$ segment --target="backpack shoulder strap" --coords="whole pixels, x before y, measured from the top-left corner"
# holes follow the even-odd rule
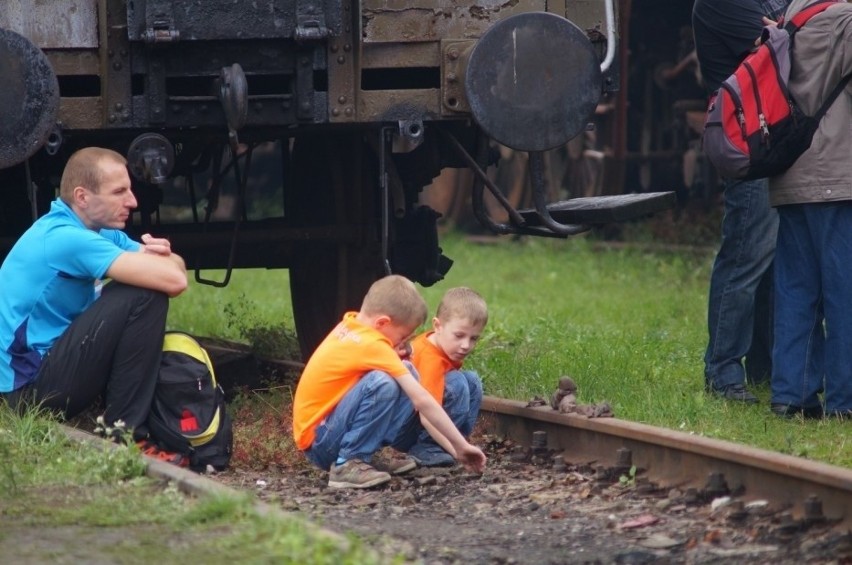
[[[838,83],[823,103],[813,117],[818,121],[821,120],[829,108],[834,102],[852,78],[852,74],[848,74]]]
[[[167,331],[164,336],[163,352],[172,351],[182,353],[189,356],[206,365],[210,373],[214,385],[217,385],[213,364],[207,352],[196,339],[186,333],[175,331]]]
[[[809,5],[797,13],[793,18],[786,22],[779,22],[779,26],[783,24],[783,28],[792,36],[809,20],[814,16],[828,9],[831,5],[844,2],[846,0],[819,0]]]

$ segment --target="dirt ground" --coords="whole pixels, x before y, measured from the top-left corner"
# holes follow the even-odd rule
[[[546,564],[574,563],[627,564],[658,563],[852,563],[852,534],[823,523],[808,524],[795,519],[769,502],[746,506],[734,499],[729,502],[700,500],[675,489],[669,490],[644,483],[641,476],[598,481],[591,469],[575,465],[556,452],[532,454],[497,437],[482,437],[476,443],[487,448],[489,467],[482,476],[470,474],[459,467],[447,469],[421,469],[393,479],[392,483],[369,490],[338,490],[326,488],[327,475],[321,471],[281,472],[254,472],[234,467],[216,478],[237,489],[255,491],[260,499],[305,516],[336,532],[354,532],[387,555],[403,555],[405,559],[430,564]]]

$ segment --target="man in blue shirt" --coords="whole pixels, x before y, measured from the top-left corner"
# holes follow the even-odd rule
[[[156,383],[169,300],[188,286],[184,259],[171,252],[169,241],[144,234],[139,244],[120,231],[137,205],[124,158],[114,151],[90,146],[71,155],[61,178],[60,194],[47,214],[37,220],[17,241],[0,267],[0,396],[13,407],[36,403],[70,418],[85,410],[101,395],[105,403],[104,422],[110,428],[121,422],[139,439],[146,437],[145,423]]]
[[[726,399],[755,404],[758,400],[745,386],[746,376],[751,383],[766,382],[771,370],[772,330],[772,266],[778,228],[778,214],[769,204],[767,179],[744,181],[724,178],[725,213],[722,223],[722,241],[712,269],[709,294],[708,317],[709,340],[705,355],[705,385],[708,391]],[[765,24],[764,17],[777,22],[790,0],[695,0],[692,18],[697,56],[705,86],[714,92],[754,48]]]

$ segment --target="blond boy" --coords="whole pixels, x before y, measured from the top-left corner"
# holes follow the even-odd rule
[[[416,411],[426,427],[432,428],[448,452],[469,469],[482,472],[487,459],[480,449],[468,443],[441,407],[408,370],[394,349],[409,340],[414,332],[425,320],[427,313],[426,305],[413,283],[404,277],[392,275],[374,282],[366,295],[359,311],[347,313],[311,356],[301,376],[294,398],[293,431],[296,444],[317,467],[329,470],[329,486],[333,488],[368,488],[388,482],[391,474],[409,471],[415,466],[411,460],[382,471],[371,464],[374,453],[385,446],[398,444],[404,424],[412,419]]]
[[[444,409],[460,433],[466,438],[471,434],[478,416],[483,396],[483,386],[477,372],[462,370],[463,362],[473,350],[483,331],[488,319],[487,305],[482,297],[470,288],[458,287],[450,289],[444,294],[432,323],[432,329],[417,336],[413,341],[411,359],[419,375],[421,384]],[[416,440],[406,451],[421,466],[436,466],[453,465],[454,458],[439,445],[426,429],[416,428]]]

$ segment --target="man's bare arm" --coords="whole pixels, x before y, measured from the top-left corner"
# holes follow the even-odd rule
[[[188,285],[185,264],[181,257],[173,253],[166,255],[144,252],[144,247],[142,252],[124,252],[112,263],[106,273],[109,278],[130,285],[160,291],[171,297],[175,297],[184,291]]]

